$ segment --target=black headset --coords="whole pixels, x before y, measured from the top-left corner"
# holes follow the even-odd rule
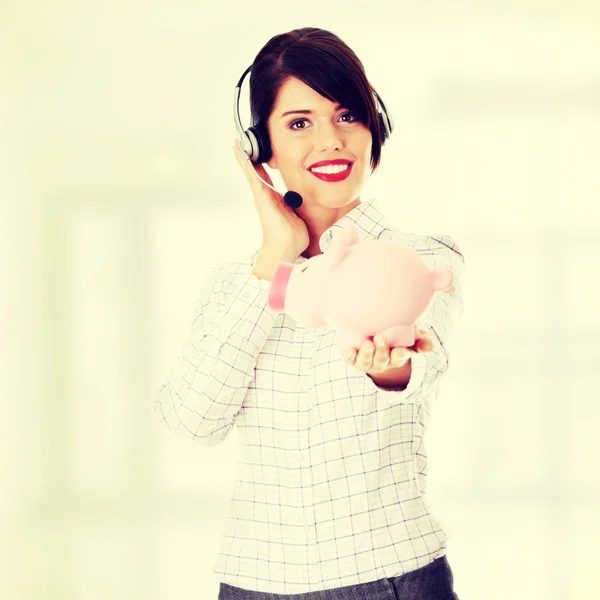
[[[251,66],[244,72],[236,86],[234,93],[234,121],[238,134],[240,147],[253,164],[258,164],[265,163],[270,159],[272,151],[268,134],[264,126],[259,125],[250,127],[245,131],[242,126],[239,111],[239,99],[243,80],[251,69]],[[373,88],[373,92],[377,102],[377,108],[380,124],[380,130],[382,133],[382,146],[390,136],[394,128],[394,122],[390,114],[387,112],[384,104],[377,92]]]

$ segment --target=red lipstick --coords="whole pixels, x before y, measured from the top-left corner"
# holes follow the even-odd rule
[[[315,163],[308,168],[309,172],[319,179],[328,182],[337,182],[345,180],[350,175],[352,167],[352,162],[346,159],[336,159],[321,161]],[[329,166],[332,165],[340,165],[347,166],[347,168],[339,172],[333,173],[321,173],[311,170],[317,167],[322,167]]]

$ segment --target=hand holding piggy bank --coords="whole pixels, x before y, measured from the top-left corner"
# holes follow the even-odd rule
[[[430,270],[418,253],[399,242],[388,240],[368,240],[360,243],[358,231],[354,225],[348,224],[334,239],[329,251],[312,257],[302,264],[280,263],[275,270],[269,291],[268,306],[272,311],[288,313],[303,327],[319,327],[327,324],[338,330],[340,348],[360,348],[364,341],[372,338],[378,333],[383,333],[391,348],[413,346],[418,335],[417,320],[427,311],[435,291],[453,292],[454,275],[449,267],[441,265]]]

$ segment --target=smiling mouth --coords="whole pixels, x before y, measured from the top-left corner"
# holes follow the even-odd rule
[[[316,177],[321,180],[329,182],[336,182],[344,180],[350,175],[353,165],[351,162],[344,165],[331,165],[323,167],[308,168],[308,171]]]

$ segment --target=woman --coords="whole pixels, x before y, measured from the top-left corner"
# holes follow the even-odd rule
[[[221,443],[237,425],[242,450],[230,511],[214,571],[221,581],[219,600],[350,600],[455,600],[452,572],[446,557],[446,536],[426,501],[426,457],[423,439],[431,402],[448,367],[447,339],[463,309],[461,290],[464,259],[451,237],[403,233],[389,224],[373,200],[361,202],[360,190],[379,164],[383,138],[373,93],[362,64],[349,47],[332,32],[307,27],[275,36],[262,48],[251,66],[250,95],[254,126],[263,131],[269,142],[267,165],[279,170],[287,188],[298,192],[304,202],[295,210],[256,176],[272,184],[262,164],[252,166],[235,142],[234,152],[249,181],[262,230],[262,247],[242,261],[218,265],[206,280],[193,316],[191,337],[158,395],[156,408],[160,418],[177,433],[208,447]],[[302,328],[289,315],[272,313],[266,306],[271,276],[279,261],[300,263],[328,249],[335,230],[349,221],[359,229],[360,239],[395,239],[415,248],[430,267],[445,263],[455,272],[454,293],[435,296],[421,322],[420,338],[412,348],[389,348],[381,335],[340,357],[334,328]],[[326,164],[337,159],[338,165],[329,169]],[[331,178],[332,171],[347,174]]]

